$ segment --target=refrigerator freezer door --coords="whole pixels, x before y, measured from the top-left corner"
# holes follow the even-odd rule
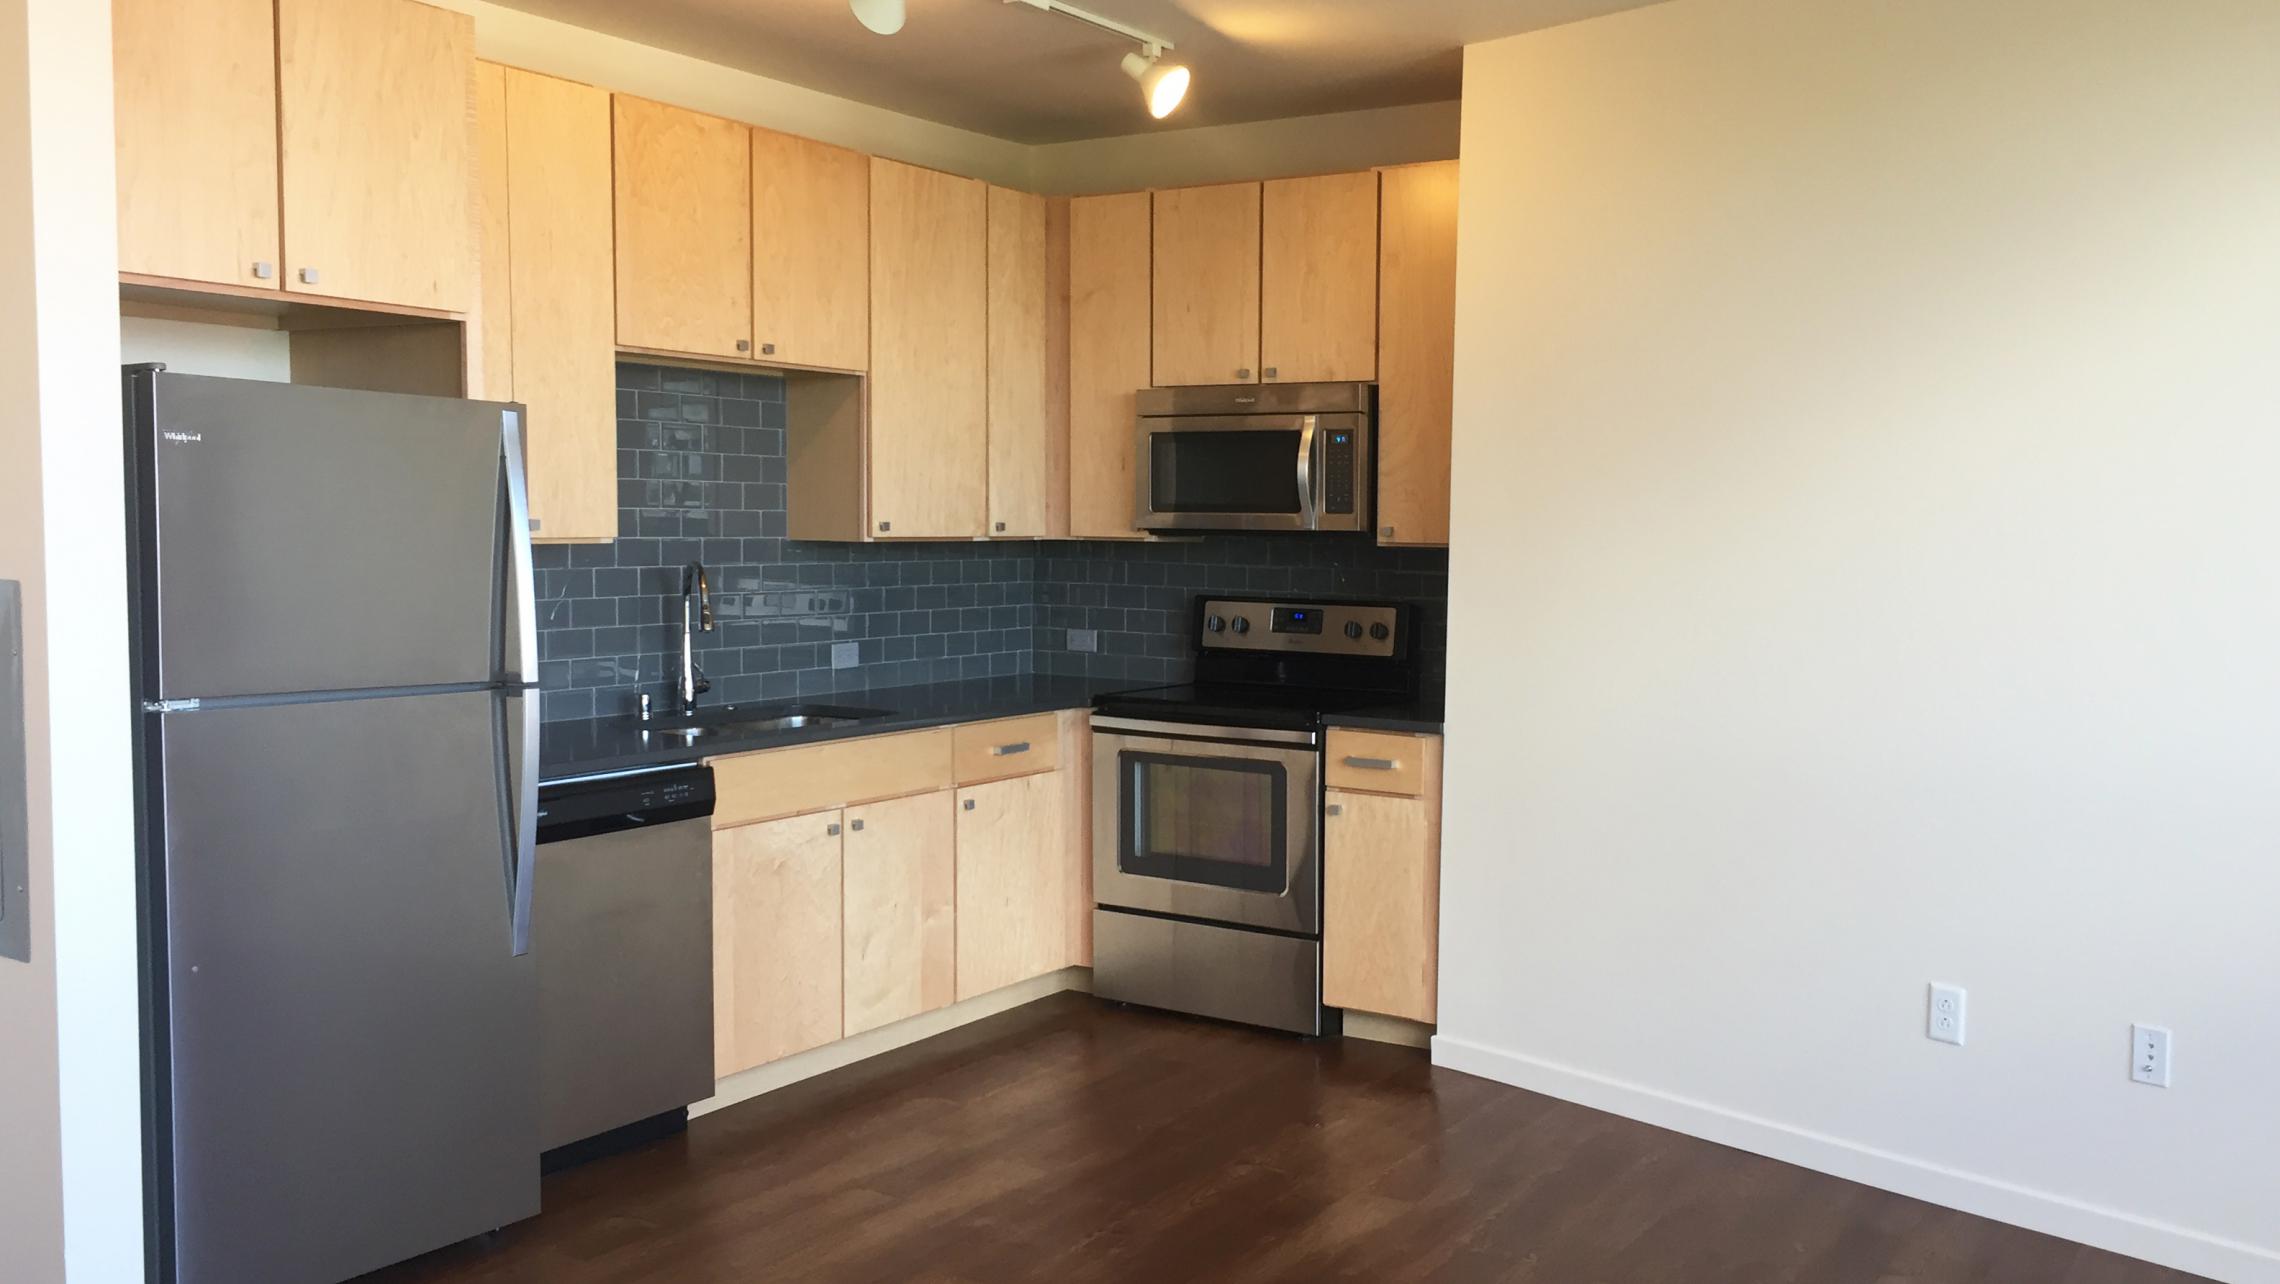
[[[162,715],[166,963],[175,1255],[181,1284],[343,1279],[535,1214],[539,1205],[535,1044],[536,987],[531,958],[513,955],[495,692],[478,691],[258,707],[216,707]]]
[[[138,525],[146,588],[155,611],[156,647],[148,653],[145,697],[175,699],[448,685],[493,681],[500,654],[503,405],[159,373],[149,415],[137,424],[148,510]]]

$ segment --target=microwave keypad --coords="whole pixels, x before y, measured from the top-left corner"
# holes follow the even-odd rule
[[[1347,514],[1354,512],[1354,449],[1351,431],[1335,431],[1328,434],[1328,443],[1325,453],[1325,468],[1323,512]]]

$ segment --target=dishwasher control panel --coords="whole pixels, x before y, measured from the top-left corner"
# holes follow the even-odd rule
[[[643,827],[711,816],[715,800],[712,769],[702,766],[673,766],[656,769],[545,784],[540,788],[538,841],[546,843],[615,830]]]

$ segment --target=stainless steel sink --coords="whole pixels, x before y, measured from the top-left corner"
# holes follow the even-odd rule
[[[788,704],[719,707],[685,715],[669,715],[652,719],[644,729],[650,732],[694,738],[807,728],[824,728],[856,725],[893,716],[889,711],[867,708],[792,703]]]

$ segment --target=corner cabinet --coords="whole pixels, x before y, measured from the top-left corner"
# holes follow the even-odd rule
[[[987,197],[987,534],[994,538],[1043,538],[1066,534],[1065,467],[1066,453],[1065,402],[1056,405],[1059,381],[1053,378],[1053,335],[1057,328],[1065,335],[1065,322],[1054,315],[1058,294],[1052,287],[1053,268],[1051,203],[1045,198],[992,185]]]
[[[986,183],[879,158],[871,159],[871,339],[867,458],[869,535],[873,538],[979,538],[985,534],[988,510],[988,200]]]
[[[1146,192],[1071,198],[1068,204],[1067,288],[1068,494],[1070,536],[1087,539],[1137,539],[1143,536],[1135,527],[1135,392],[1151,383],[1151,195]]]
[[[1436,1019],[1442,742],[1440,736],[1333,730],[1329,733],[1323,849],[1324,874],[1323,991],[1326,1004],[1431,1024]]]
[[[612,117],[610,95],[597,88],[516,69],[481,64],[478,99],[482,180],[484,397],[521,401],[529,407],[527,445],[533,537],[542,541],[604,541],[618,534],[612,250]]]
[[[121,271],[126,276],[439,314],[467,314],[476,303],[473,21],[466,15],[408,0],[227,0],[192,6],[158,0],[115,0],[114,23]]]
[[[1449,530],[1459,162],[1449,161],[1382,170],[1382,205],[1379,256],[1379,404],[1377,529],[1381,545],[1447,545]]]

